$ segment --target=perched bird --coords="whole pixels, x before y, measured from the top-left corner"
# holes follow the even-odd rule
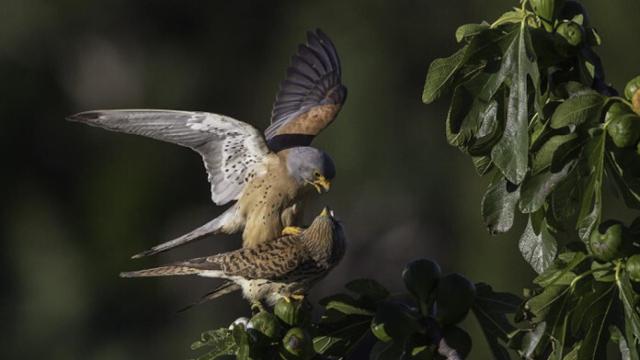
[[[265,138],[251,125],[223,115],[201,112],[135,109],[131,110],[99,110],[83,112],[67,118],[72,121],[80,122],[114,131],[141,135],[191,148],[202,156],[211,186],[212,201],[220,206],[236,200],[235,204],[218,217],[180,237],[156,246],[149,250],[133,256],[135,258],[155,254],[203,237],[209,234],[242,232],[244,247],[254,247],[283,233],[296,233],[296,228],[290,226],[297,222],[304,197],[314,189],[319,193],[329,190],[331,181],[335,175],[335,167],[332,160],[325,152],[309,146],[314,137],[334,120],[345,100],[347,92],[341,81],[341,68],[336,49],[330,39],[320,30],[308,33],[308,43],[300,45],[289,66],[285,80],[281,84],[272,110],[271,124],[265,131]]]
[[[297,297],[304,296],[312,286],[338,264],[344,255],[346,246],[344,233],[341,225],[334,217],[333,213],[325,207],[320,214],[315,218],[310,226],[298,235],[287,235],[260,244],[254,248],[244,248],[229,252],[175,263],[171,265],[137,271],[120,273],[120,277],[148,277],[188,275],[225,279],[224,283],[211,293],[207,294],[204,299],[210,300],[237,290],[242,290],[243,296],[253,304],[259,306],[264,302],[271,306],[281,297]]]

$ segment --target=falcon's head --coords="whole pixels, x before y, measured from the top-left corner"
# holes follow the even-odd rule
[[[287,150],[286,158],[287,168],[290,174],[301,186],[308,185],[312,186],[320,193],[329,191],[332,179],[335,177],[335,166],[329,155],[322,151],[312,147],[295,147]]]
[[[322,258],[330,264],[334,264],[340,261],[345,252],[346,240],[342,224],[335,217],[334,212],[327,207],[325,207],[320,214],[316,217],[308,228],[302,233],[305,244],[312,252],[312,257],[319,259]]]

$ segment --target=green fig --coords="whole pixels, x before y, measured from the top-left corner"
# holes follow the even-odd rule
[[[619,222],[613,220],[609,220],[600,224],[591,234],[589,240],[589,249],[596,259],[606,262],[613,260],[622,256],[623,242],[623,225]]]
[[[313,348],[313,341],[311,335],[305,330],[298,327],[294,327],[289,330],[282,339],[282,346],[281,355],[287,359],[310,359],[315,356],[315,352]]]
[[[628,274],[630,279],[635,282],[640,282],[640,254],[636,254],[628,258],[626,262],[626,270]]]
[[[296,326],[306,324],[310,319],[310,310],[308,304],[303,301],[299,301],[291,299],[280,298],[276,303],[274,310],[274,315],[285,323],[291,326]]]
[[[476,289],[474,284],[465,277],[456,273],[452,273],[441,278],[436,290],[436,307],[437,305],[436,317],[439,322],[444,325],[452,325],[457,323],[464,319],[474,301]]]
[[[253,329],[257,331],[265,336],[270,339],[276,338],[280,334],[281,328],[280,324],[277,318],[272,314],[266,311],[261,311],[252,317],[248,322],[247,329]]]
[[[574,22],[570,21],[566,21],[559,24],[556,30],[557,33],[561,36],[572,46],[577,46],[581,44],[583,40],[583,30],[582,26]]]
[[[470,352],[472,345],[472,340],[469,334],[460,328],[455,326],[448,326],[443,329],[443,334],[442,336],[448,347],[454,349],[460,358],[464,360]]]
[[[425,259],[421,259],[410,262],[402,272],[402,276],[406,289],[421,302],[426,302],[431,296],[441,274],[441,270],[438,264],[432,261]]]
[[[620,102],[614,102],[609,108],[605,117],[607,132],[616,146],[620,148],[624,148],[637,145],[638,140],[640,137],[640,117],[631,111],[628,106]]]

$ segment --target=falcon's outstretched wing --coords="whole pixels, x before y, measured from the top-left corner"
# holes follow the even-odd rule
[[[212,200],[219,205],[238,199],[246,183],[255,173],[255,167],[269,151],[260,132],[250,125],[226,116],[211,113],[165,110],[131,109],[133,110],[101,110],[89,111],[70,116],[68,120],[80,122],[114,131],[141,135],[191,148],[200,153],[203,158],[211,188]]]
[[[272,151],[277,151],[296,146],[307,146],[320,131],[330,124],[337,115],[346,99],[347,89],[341,82],[341,70],[340,61],[335,47],[329,38],[319,29],[314,32],[308,32],[308,39],[307,44],[300,45],[287,70],[287,76],[280,86],[272,112],[271,124],[265,131],[267,142]]]

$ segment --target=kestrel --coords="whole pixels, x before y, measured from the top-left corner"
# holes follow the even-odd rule
[[[341,225],[334,217],[332,212],[325,208],[314,220],[310,226],[298,235],[287,235],[260,244],[253,248],[244,248],[229,252],[175,263],[171,265],[137,271],[120,273],[120,277],[147,277],[193,275],[227,280],[213,292],[206,296],[207,300],[241,289],[244,297],[253,304],[259,305],[264,302],[271,306],[281,297],[289,297],[304,296],[315,283],[327,275],[341,260],[345,252],[346,245],[344,233]]]
[[[314,137],[334,120],[346,99],[347,89],[341,82],[341,67],[335,46],[322,31],[308,32],[308,43],[300,45],[289,66],[285,80],[281,84],[272,110],[271,125],[264,131],[264,137],[252,126],[224,115],[202,112],[164,110],[99,110],[82,112],[67,119],[115,131],[141,135],[191,148],[202,156],[211,186],[212,201],[218,206],[237,201],[221,215],[198,228],[180,237],[156,246],[149,250],[133,256],[135,258],[155,254],[211,234],[223,233],[230,234],[242,231],[243,247],[253,247],[280,235],[282,231],[297,222],[304,197],[314,189],[319,193],[330,190],[330,182],[335,176],[334,162],[325,152],[309,146]]]

